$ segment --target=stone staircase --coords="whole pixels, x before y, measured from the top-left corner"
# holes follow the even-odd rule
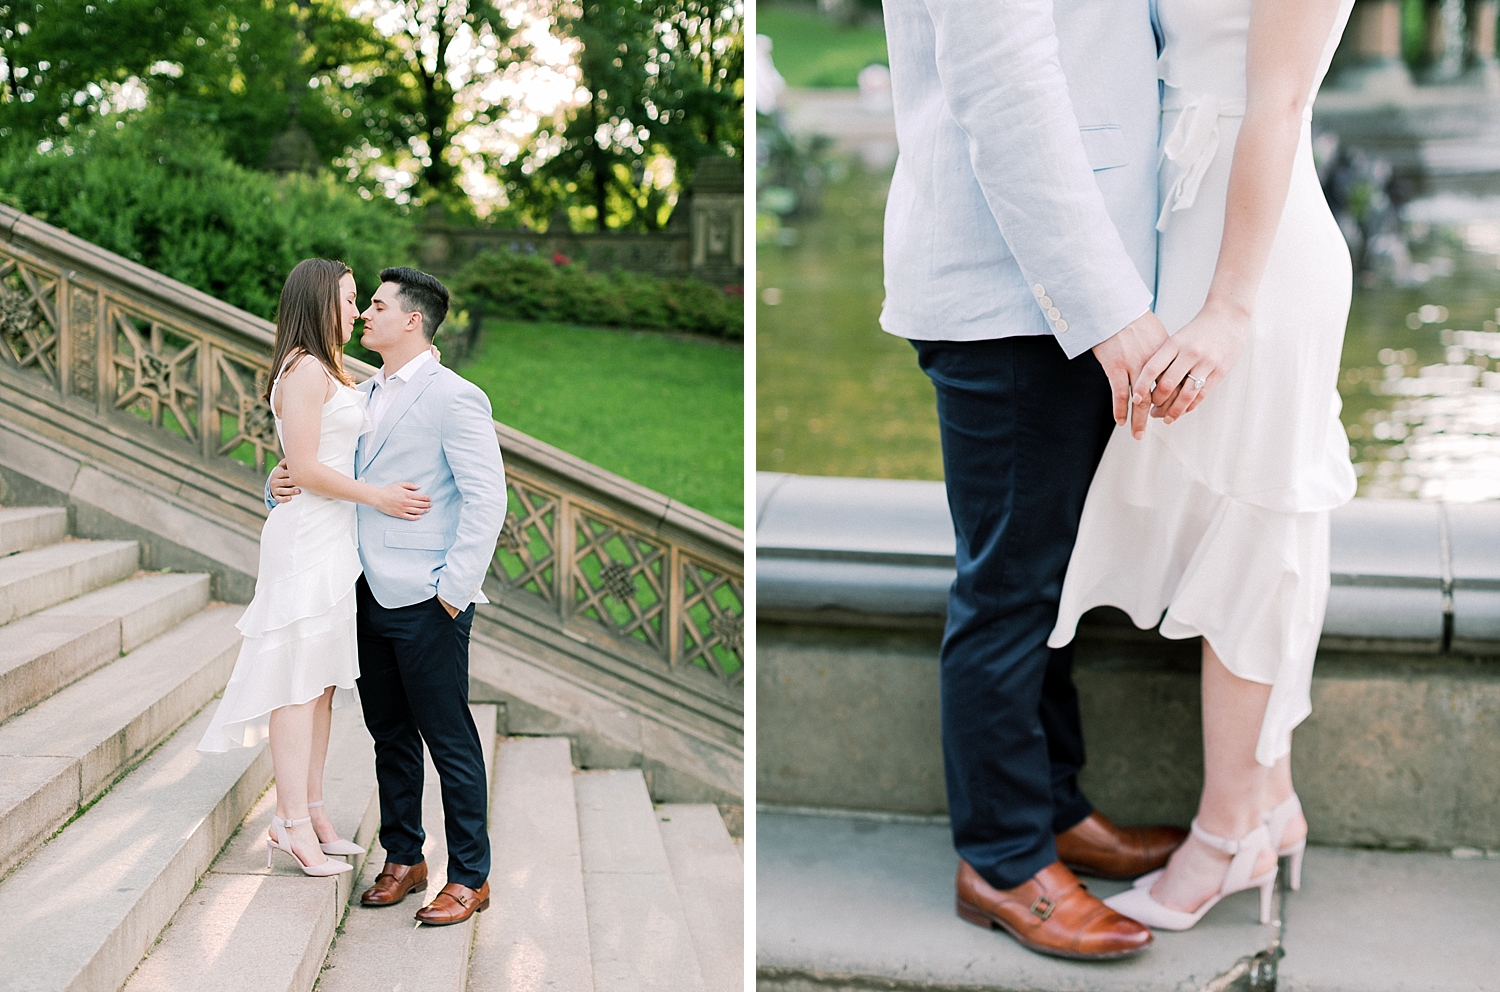
[[[492,902],[489,911],[458,927],[416,928],[416,897],[385,911],[357,907],[357,896],[381,866],[372,746],[356,705],[335,711],[324,796],[340,833],[374,849],[338,878],[306,878],[282,855],[266,870],[263,837],[274,803],[270,754],[264,746],[209,756],[195,750],[238,652],[240,607],[210,602],[210,575],[141,572],[138,542],[72,540],[63,508],[0,508],[0,921],[0,992],[139,990],[496,989],[728,991],[743,986],[743,872],[741,859],[715,805],[652,805],[641,770],[575,770],[569,738],[503,738],[504,707],[474,705],[491,769]],[[440,792],[429,765],[426,854],[435,870],[426,896],[435,894],[444,860]]]

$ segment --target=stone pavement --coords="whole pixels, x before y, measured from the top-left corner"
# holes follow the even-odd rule
[[[1302,891],[1284,894],[1279,920],[1264,928],[1256,922],[1256,893],[1240,893],[1219,904],[1196,928],[1182,933],[1157,932],[1155,946],[1134,960],[1089,965],[1032,954],[1000,932],[980,930],[953,914],[952,878],[956,864],[946,824],[936,821],[798,815],[762,808],[757,817],[757,987],[764,992],[842,992],[859,989],[989,989],[1010,992],[1181,992],[1236,989],[1270,992],[1278,987],[1276,972],[1263,966],[1281,945],[1279,988],[1299,992],[1493,992],[1500,989],[1500,857],[1455,858],[1447,854],[1310,849],[1305,865]],[[1092,892],[1108,896],[1124,884],[1085,879]]]

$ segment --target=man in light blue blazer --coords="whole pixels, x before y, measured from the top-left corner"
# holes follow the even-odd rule
[[[487,828],[487,783],[480,740],[467,705],[469,636],[476,603],[488,602],[481,589],[507,510],[506,484],[488,399],[480,389],[441,365],[430,352],[431,338],[448,312],[449,293],[436,278],[408,267],[382,270],[382,282],[364,315],[363,345],[381,354],[384,368],[361,385],[374,428],[360,438],[355,461],[356,478],[378,487],[408,480],[431,499],[430,511],[414,520],[398,519],[361,504],[358,508],[358,538],[364,573],[357,583],[360,694],[366,725],[374,739],[381,810],[380,840],[388,859],[374,886],[360,897],[365,906],[390,906],[427,883],[421,818],[424,741],[440,776],[448,854],[447,885],[416,917],[431,926],[458,923],[488,906],[490,857]],[[278,500],[296,493],[279,469],[267,484]]]
[[[1156,169],[1159,110],[1152,0],[884,0],[899,153],[886,212],[884,330],[911,340],[936,390],[948,497],[957,539],[957,562],[940,660],[945,773],[954,842],[961,859],[956,883],[958,914],[981,926],[1003,928],[1032,950],[1073,958],[1110,959],[1141,952],[1152,942],[1148,929],[1113,912],[1082,888],[1069,869],[1125,878],[1159,867],[1186,832],[1171,828],[1120,829],[1094,811],[1077,786],[1084,746],[1069,648],[1053,651],[1046,646],[1089,482],[1115,423],[1145,427],[1146,405],[1129,408],[1134,377],[1167,334],[1150,310],[1155,280]]]

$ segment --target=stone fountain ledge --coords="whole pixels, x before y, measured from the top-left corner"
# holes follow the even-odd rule
[[[1292,766],[1316,844],[1445,851],[1500,848],[1500,607],[1500,502],[1467,505],[1357,499],[1333,513],[1331,594],[1312,684],[1313,713],[1297,730]],[[931,817],[946,814],[941,753],[938,659],[947,590],[953,576],[953,537],[942,483],[761,474],[757,481],[757,785],[760,804]],[[1199,647],[1135,628],[1119,611],[1096,610],[1081,623],[1074,670],[1090,754],[1080,782],[1101,810],[1122,823],[1189,821],[1202,784]]]
[[[1041,957],[955,918],[950,898],[954,858],[946,818],[939,718],[938,651],[955,547],[942,483],[761,474],[757,477],[757,988],[764,992],[1195,990],[1222,992],[1406,992],[1491,988],[1500,950],[1491,936],[1500,920],[1500,634],[1500,503],[1462,505],[1358,499],[1333,514],[1332,591],[1312,688],[1313,714],[1297,729],[1292,771],[1309,820],[1311,841],[1302,892],[1282,894],[1273,926],[1256,925],[1252,893],[1226,901],[1192,932],[1158,935],[1157,946],[1136,960],[1088,967]],[[1089,754],[1079,782],[1097,808],[1119,823],[1188,823],[1202,787],[1201,716],[1196,642],[1170,641],[1097,610],[1081,626],[1074,671]],[[1118,886],[1090,881],[1105,896]]]
[[[764,619],[846,626],[931,626],[941,623],[953,574],[954,537],[942,482],[836,478],[757,473],[756,541],[758,615]],[[1359,498],[1332,513],[1332,583],[1322,643],[1324,650],[1475,655],[1500,654],[1500,502],[1462,504]],[[1131,636],[1129,624],[1096,617],[1089,626],[1090,636]]]

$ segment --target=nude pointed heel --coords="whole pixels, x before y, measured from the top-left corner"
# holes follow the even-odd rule
[[[349,841],[337,837],[334,841],[326,843],[320,842],[320,847],[324,854],[330,855],[347,856],[365,854],[365,849]],[[307,803],[309,809],[324,807],[324,800]]]
[[[292,848],[287,828],[311,823],[311,817],[306,817],[293,820],[284,820],[277,816],[272,816],[271,829],[275,837],[267,837],[268,869],[272,867],[273,851],[279,849],[292,856],[306,875],[317,877],[330,876],[353,870],[350,863],[330,859],[310,866],[303,862]]]
[[[1286,829],[1295,817],[1303,811],[1298,796],[1294,793],[1273,809],[1262,815],[1273,844],[1277,845],[1277,856],[1289,858],[1289,876],[1290,888],[1294,891],[1300,890],[1301,870],[1306,847],[1306,835],[1291,845],[1283,845],[1282,842]]]
[[[1270,834],[1264,823],[1236,841],[1203,831],[1195,819],[1191,825],[1192,836],[1206,845],[1232,856],[1219,892],[1211,896],[1193,912],[1176,910],[1158,903],[1151,895],[1151,886],[1144,877],[1133,887],[1104,900],[1105,905],[1126,916],[1155,929],[1184,930],[1191,928],[1215,905],[1226,896],[1252,888],[1260,889],[1260,923],[1270,923],[1272,900],[1277,872],[1275,867],[1260,876],[1251,876],[1256,860],[1263,851],[1272,849]],[[1160,870],[1148,876],[1153,881],[1161,875]]]

